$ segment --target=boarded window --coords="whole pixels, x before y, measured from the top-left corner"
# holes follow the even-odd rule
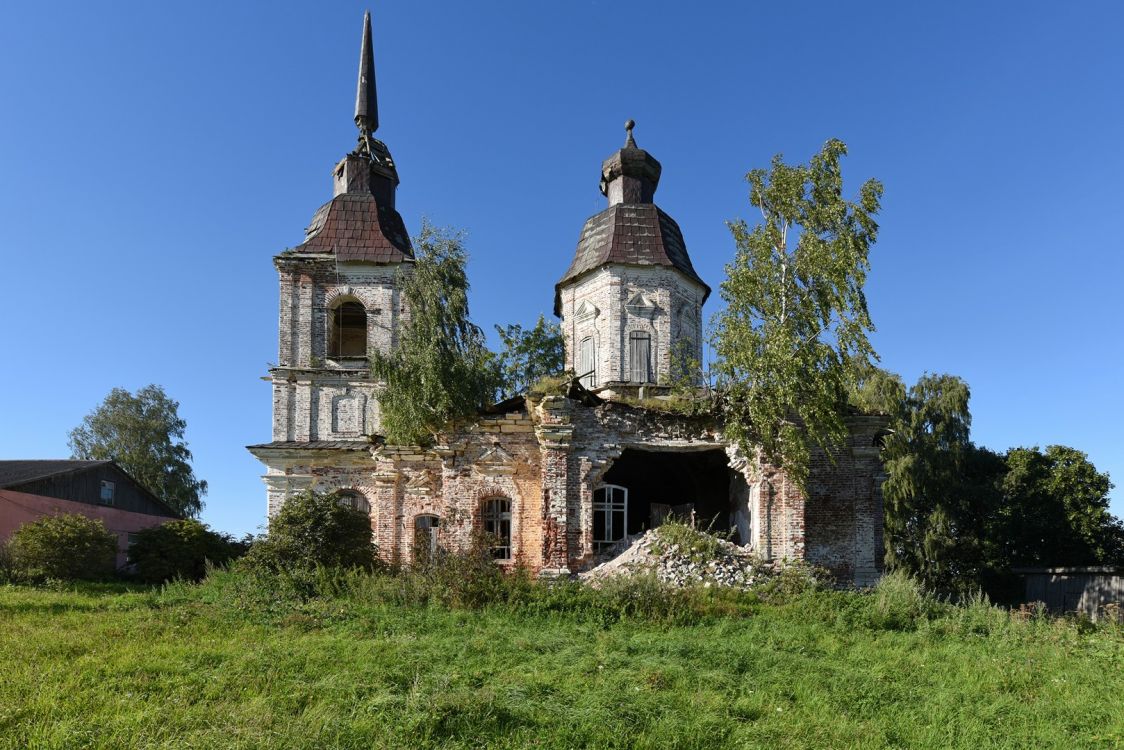
[[[579,353],[577,367],[577,373],[580,377],[580,382],[587,388],[596,386],[597,382],[596,373],[594,340],[591,336],[581,340],[579,347]]]
[[[365,357],[367,353],[367,316],[363,305],[355,301],[347,301],[330,310],[330,316],[328,357]]]
[[[626,533],[627,506],[628,492],[626,488],[615,485],[606,485],[595,490],[593,501],[593,541],[595,551],[600,551],[623,539]]]
[[[630,368],[630,378],[632,382],[646,383],[653,382],[651,367],[651,343],[650,334],[643,332],[631,332],[629,338]]]
[[[414,551],[415,561],[424,562],[431,560],[437,552],[437,547],[439,519],[436,515],[423,514],[415,517],[414,528]]]
[[[492,549],[493,557],[500,560],[511,560],[511,501],[506,498],[494,498],[485,501],[482,508],[482,517],[484,530],[492,539],[494,545]]]

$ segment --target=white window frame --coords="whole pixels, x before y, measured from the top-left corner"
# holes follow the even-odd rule
[[[116,482],[109,480],[101,479],[99,489],[99,503],[105,505],[115,505],[115,496]]]
[[[597,347],[595,337],[591,335],[583,337],[579,340],[576,368],[576,374],[582,376],[580,380],[583,386],[590,388],[597,386]],[[590,361],[584,364],[582,354],[586,342],[589,342],[589,347],[590,351],[589,358]]]
[[[598,552],[617,543],[628,534],[628,488],[619,485],[605,484],[595,488],[593,495],[593,513],[595,518],[598,513],[604,514],[604,538],[593,538],[594,551]],[[616,512],[621,513],[622,525],[620,536],[614,537],[616,530],[613,517]],[[598,500],[598,493],[602,494],[602,500]],[[596,522],[591,526],[596,529]]]

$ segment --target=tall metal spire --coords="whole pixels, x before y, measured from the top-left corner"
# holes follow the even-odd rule
[[[375,150],[371,148],[371,136],[378,128],[378,116],[376,83],[373,54],[370,12],[366,11],[364,18],[364,22],[358,78],[355,112],[355,122],[360,132],[360,141],[369,155],[373,155]]]

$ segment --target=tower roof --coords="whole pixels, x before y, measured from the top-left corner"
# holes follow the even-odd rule
[[[354,120],[359,132],[358,146],[337,164],[334,170],[334,198],[318,209],[306,230],[304,242],[284,254],[332,254],[340,261],[356,261],[386,264],[413,261],[413,253],[406,227],[395,207],[396,190],[399,180],[395,164],[386,145],[372,136],[378,125],[377,99],[370,14],[364,16]]]
[[[609,207],[587,220],[581,233],[572,263],[556,286],[555,315],[561,312],[560,288],[564,285],[591,271],[608,264],[620,264],[638,266],[664,266],[674,268],[705,289],[705,296],[709,296],[710,289],[694,270],[679,226],[670,216],[653,203],[653,198],[662,170],[660,163],[646,151],[637,146],[632,131],[635,124],[631,119],[626,124],[627,135],[625,145],[602,163],[601,191],[609,200]]]
[[[383,205],[370,192],[357,191],[341,193],[318,209],[307,228],[304,242],[287,253],[334,254],[339,261],[360,261],[384,264],[412,261],[414,257],[409,237],[402,217],[393,207]]]

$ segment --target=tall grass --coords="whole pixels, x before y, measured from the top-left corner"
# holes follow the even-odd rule
[[[808,587],[771,595],[708,589],[673,590],[648,577],[620,580],[595,590],[570,581],[540,582],[461,559],[445,559],[431,567],[373,573],[317,569],[294,582],[241,569],[212,570],[203,584],[174,583],[158,588],[79,585],[50,589],[0,585],[0,719],[0,750],[11,748],[565,748],[1005,748],[1108,748],[1124,746],[1124,653],[1124,634],[1117,625],[1090,625],[1063,618],[1013,616],[980,596],[955,604],[932,597],[906,576],[889,575],[869,594]]]

